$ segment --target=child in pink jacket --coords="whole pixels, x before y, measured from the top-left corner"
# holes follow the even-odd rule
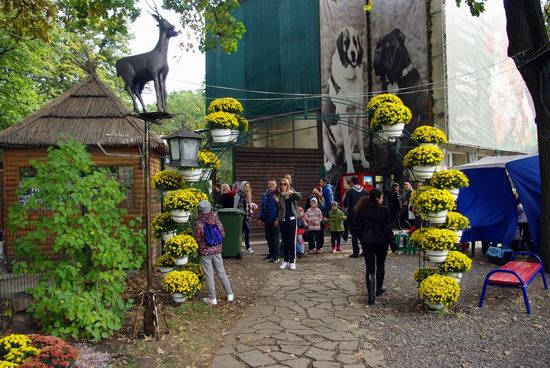
[[[323,220],[323,215],[322,211],[318,207],[318,200],[314,197],[310,199],[310,208],[306,212],[304,216],[308,226],[308,236],[309,254],[317,253],[318,254],[322,252],[322,237],[321,223]]]

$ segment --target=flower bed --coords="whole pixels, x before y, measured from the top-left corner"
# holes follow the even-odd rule
[[[469,186],[469,181],[466,175],[462,171],[453,169],[449,169],[447,170],[443,170],[435,173],[431,180],[431,185],[439,189],[453,189],[467,187]]]
[[[77,349],[57,337],[34,334],[29,335],[17,334],[11,334],[0,339],[0,367],[6,368],[11,367],[36,368],[65,368],[75,367],[75,363],[78,357]]]
[[[437,128],[425,125],[420,127],[416,128],[411,137],[413,139],[420,143],[425,143],[442,144],[447,143],[447,139],[445,133],[441,130]]]

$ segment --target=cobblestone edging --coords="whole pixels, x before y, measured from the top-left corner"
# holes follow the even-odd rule
[[[327,264],[302,264],[297,271],[285,270],[277,270],[270,273],[264,290],[259,291],[260,295],[257,304],[249,308],[233,328],[225,337],[225,347],[218,350],[212,362],[212,368],[273,367],[308,368],[341,368],[378,367],[385,366],[382,352],[375,349],[369,341],[368,331],[360,327],[359,322],[366,313],[365,307],[357,303],[358,294],[352,278],[333,265]]]

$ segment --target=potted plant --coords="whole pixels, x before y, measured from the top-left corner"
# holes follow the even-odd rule
[[[436,224],[444,223],[446,219],[449,210],[452,210],[455,204],[454,198],[449,191],[431,188],[430,189],[424,190],[419,194],[415,196],[414,203],[415,208],[422,218]]]
[[[165,254],[158,257],[155,263],[156,267],[158,267],[163,276],[166,276],[167,273],[173,271],[175,263],[175,259],[169,254]]]
[[[196,188],[189,188],[189,191],[194,194],[198,202],[202,201],[203,200],[209,200],[208,195],[200,190]]]
[[[198,249],[198,244],[195,239],[191,235],[181,234],[182,235],[177,235],[167,241],[164,247],[165,253],[169,255],[175,259],[175,264],[179,266],[184,265],[188,262],[188,258],[189,254],[196,252]]]
[[[417,141],[421,145],[435,145],[447,143],[447,138],[444,132],[437,128],[430,126],[425,125],[417,128],[415,130],[411,136],[411,138]]]
[[[175,190],[183,188],[185,182],[184,178],[180,172],[173,170],[164,170],[155,174],[152,179],[152,184],[153,188],[163,192],[164,195],[166,195],[168,191]]]
[[[375,112],[381,104],[388,102],[396,104],[403,104],[400,98],[393,94],[388,93],[384,94],[380,94],[370,99],[367,106],[367,114],[371,117],[373,117]]]
[[[388,102],[384,102],[377,108],[371,121],[371,128],[381,127],[385,136],[389,138],[396,138],[401,135],[405,125],[409,123],[412,117],[412,114],[409,108],[402,104]]]
[[[210,176],[211,171],[216,169],[220,166],[221,162],[217,155],[213,152],[209,150],[204,149],[198,152],[198,158],[199,168],[195,174],[187,180],[193,182],[197,182],[202,179],[203,180],[208,180]]]
[[[457,236],[453,231],[431,227],[429,228],[423,228],[415,231],[410,238],[410,242],[415,246],[425,251],[426,254],[430,259],[433,262],[439,263],[444,261],[448,254],[449,250],[453,249],[455,244],[457,241]]]
[[[218,98],[213,100],[209,105],[207,111],[208,113],[221,112],[225,112],[237,115],[242,113],[244,111],[242,105],[239,101],[234,98],[230,97],[225,97],[223,98]]]
[[[231,129],[238,129],[239,125],[237,118],[232,114],[227,112],[220,111],[208,114],[205,118],[206,126],[210,130],[214,143],[225,143],[229,142],[231,133]]]
[[[413,275],[414,280],[418,282],[421,282],[429,276],[440,273],[438,268],[420,268],[415,271]]]
[[[448,307],[452,302],[457,302],[460,295],[460,285],[452,278],[444,275],[434,274],[422,281],[419,288],[419,294],[430,311],[438,311]]]
[[[469,180],[465,174],[462,171],[454,169],[449,169],[440,171],[434,174],[431,180],[431,184],[436,188],[449,190],[455,199],[457,200],[460,188],[467,187],[469,186]]]
[[[186,222],[189,218],[190,212],[196,209],[199,202],[196,195],[194,191],[190,189],[181,189],[170,192],[164,199],[163,204],[165,209],[172,212],[171,213],[174,221],[178,223],[182,223]]]
[[[469,271],[472,266],[472,260],[466,255],[460,252],[456,251],[450,251],[445,261],[441,264],[439,268],[441,272],[446,273],[453,278],[458,282],[461,280],[463,273]]]
[[[468,229],[470,227],[470,223],[468,218],[460,213],[451,211],[447,215],[447,221],[442,226],[447,229],[455,232],[459,240],[462,236],[464,230]]]
[[[151,222],[151,228],[156,238],[161,238],[165,241],[176,235],[176,232],[178,228],[178,224],[174,221],[170,212],[164,212],[156,216],[155,216]]]
[[[413,170],[413,175],[420,179],[426,179],[431,178],[437,166],[443,161],[444,155],[441,149],[435,146],[420,146],[409,151],[403,159],[403,165],[408,168]]]
[[[173,271],[167,274],[162,283],[163,290],[171,294],[175,303],[183,303],[187,298],[191,297],[199,291],[201,286],[198,276],[193,272],[183,270],[185,271]]]

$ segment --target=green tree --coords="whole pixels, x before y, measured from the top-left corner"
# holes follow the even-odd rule
[[[174,114],[175,118],[165,121],[160,125],[154,125],[153,128],[159,134],[164,135],[178,130],[184,127],[193,130],[205,129],[204,116],[205,118],[205,95],[203,90],[189,91],[179,91],[171,92],[167,98],[167,110]],[[153,103],[147,106],[147,111],[155,111],[157,106]]]
[[[144,235],[134,219],[126,226],[123,219],[127,212],[116,206],[124,200],[125,195],[118,182],[109,178],[106,171],[95,167],[84,145],[71,141],[59,143],[59,148],[49,148],[47,160],[31,162],[37,176],[23,180],[18,194],[22,196],[28,193],[33,193],[9,209],[9,224],[11,231],[32,229],[16,240],[16,272],[36,272],[41,276],[37,286],[29,290],[36,302],[28,309],[40,323],[46,333],[58,336],[69,336],[96,340],[110,336],[112,332],[121,328],[125,314],[131,303],[121,299],[125,284],[125,269],[140,267],[144,250]],[[40,251],[45,248],[48,241],[53,242],[52,249],[58,261]]]

